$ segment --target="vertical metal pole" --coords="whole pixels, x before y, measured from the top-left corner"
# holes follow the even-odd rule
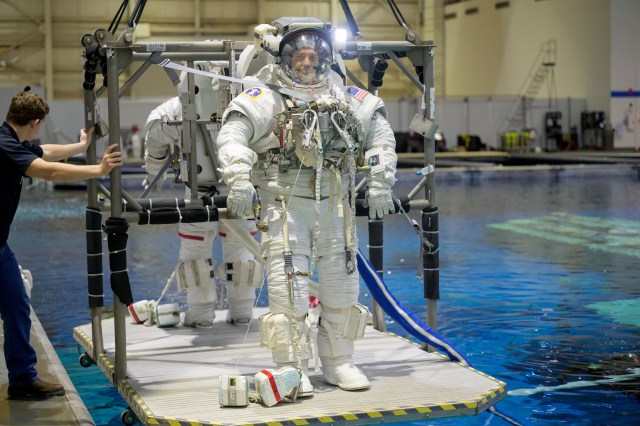
[[[52,27],[52,9],[51,0],[44,0],[44,24],[45,46],[45,93],[47,101],[50,101],[54,100],[53,56]]]
[[[379,275],[383,276],[384,271],[383,260],[383,220],[373,219],[368,222],[369,241],[368,252],[371,263],[376,269]],[[380,331],[386,331],[386,325],[383,310],[375,300],[372,300],[372,311],[373,327]],[[370,56],[366,58],[368,67],[367,65],[366,69],[368,77],[367,88],[373,94],[376,89],[371,83],[373,71],[373,57]]]
[[[430,121],[435,122],[435,96],[434,79],[433,46],[423,46],[423,74],[424,92],[423,105],[424,107],[423,116]],[[423,277],[425,292],[425,296],[427,299],[427,324],[436,331],[438,325],[437,316],[438,311],[437,300],[439,297],[439,270],[428,270],[429,265],[425,264],[425,268]],[[425,186],[425,199],[429,201],[430,208],[423,210],[423,218],[425,214],[434,215],[437,221],[437,207],[435,189],[435,173],[427,174],[427,180]],[[430,164],[435,165],[435,142],[426,137],[424,139],[424,157],[425,165]],[[430,250],[436,252],[431,254],[436,260],[436,264],[439,256],[439,252],[436,247],[424,247],[425,251]],[[428,240],[429,236],[425,233],[424,238]]]
[[[190,199],[198,199],[198,194],[197,174],[198,172],[196,134],[197,128],[196,126],[197,116],[195,100],[195,83],[194,74],[187,72],[187,93],[181,93],[183,127],[182,138],[182,152],[187,156],[188,166],[188,182],[191,192]],[[187,67],[193,67],[194,65],[192,61],[187,62]]]
[[[201,36],[203,34],[201,33],[202,27],[202,10],[201,1],[199,0],[194,0],[194,30],[197,36]]]
[[[101,319],[101,308],[103,301],[95,306],[90,302],[90,314],[92,329],[93,352],[92,357],[94,361],[98,359],[98,355],[104,352],[104,348]],[[95,94],[93,90],[83,89],[85,125],[85,129],[89,129],[95,126]],[[100,208],[97,201],[97,183],[96,179],[89,179],[87,183],[87,206],[96,210]],[[96,137],[94,128],[94,133],[92,133],[92,140],[87,150],[87,164],[96,164],[97,157],[96,152]],[[98,288],[92,289],[98,292],[102,292],[103,277],[101,275],[98,280],[96,277],[94,280],[99,281]],[[88,234],[87,241],[91,238],[101,241],[101,235]],[[95,260],[102,265],[102,255],[99,260]],[[87,251],[89,254],[89,245],[87,242]],[[90,290],[89,294],[94,293]]]
[[[109,145],[116,144],[120,146],[120,122],[119,99],[119,78],[117,62],[117,49],[109,48],[107,52],[108,109],[109,131]],[[126,348],[126,335],[125,322],[126,308],[123,303],[119,300],[118,296],[114,294],[114,323],[115,345],[115,375],[113,379],[115,385],[126,376],[127,367]],[[122,193],[121,168],[117,167],[112,170],[110,174],[111,194],[111,217],[116,218],[121,217],[122,211]]]

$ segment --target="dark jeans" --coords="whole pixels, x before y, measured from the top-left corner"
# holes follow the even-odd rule
[[[16,258],[6,242],[0,249],[0,317],[3,321],[4,337],[4,354],[9,376],[9,384],[18,385],[28,384],[38,379],[35,367],[37,360],[35,351],[29,343],[31,326],[30,313],[30,304]]]

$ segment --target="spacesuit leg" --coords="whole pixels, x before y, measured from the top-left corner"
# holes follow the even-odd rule
[[[359,278],[357,270],[349,274],[346,264],[347,259],[345,248],[346,235],[345,230],[346,223],[345,218],[338,214],[337,206],[334,206],[333,211],[327,210],[328,206],[324,202],[319,209],[328,213],[320,217],[320,233],[318,237],[318,257],[317,265],[321,313],[319,318],[317,344],[324,377],[327,382],[336,385],[345,390],[353,390],[366,388],[370,386],[368,379],[353,363],[354,339],[362,337],[368,313],[365,307],[358,304]]]
[[[212,245],[217,229],[217,223],[195,223],[191,224],[179,223],[180,248],[179,261],[176,271],[177,278],[180,290],[187,292],[187,301],[191,309],[184,314],[183,326],[211,327],[215,316],[215,303],[217,299],[216,290],[216,282],[213,274],[214,268],[214,263],[212,259]]]
[[[313,395],[313,387],[307,376],[308,366],[308,361],[311,357],[311,351],[309,337],[309,323],[308,319],[309,303],[308,276],[309,260],[308,253],[296,253],[298,244],[304,245],[308,238],[309,233],[305,230],[304,219],[295,224],[291,219],[292,215],[298,217],[295,213],[288,215],[289,237],[293,244],[291,257],[294,273],[290,278],[285,272],[284,243],[282,229],[281,212],[281,205],[265,203],[263,197],[263,209],[266,205],[267,217],[269,228],[267,235],[263,234],[263,244],[266,248],[265,252],[267,256],[267,278],[269,293],[270,316],[274,320],[266,327],[261,324],[261,340],[270,340],[266,334],[282,336],[277,343],[269,346],[272,351],[272,358],[279,368],[285,366],[297,367],[300,358],[300,366],[303,372],[302,382],[298,393],[299,397],[309,396]]]
[[[285,262],[283,256],[273,255],[268,264],[267,279],[269,283],[269,291],[270,313],[278,315],[283,315],[287,320],[275,324],[276,327],[284,327],[290,329],[281,331],[287,334],[291,338],[286,344],[272,350],[272,357],[278,368],[286,366],[298,367],[297,359],[300,358],[300,364],[303,374],[301,385],[297,395],[302,397],[312,395],[313,387],[308,378],[308,362],[311,357],[311,352],[309,336],[310,328],[308,317],[309,304],[308,299],[308,277],[295,275],[290,282],[284,271]],[[308,271],[308,257],[303,255],[293,255],[294,271],[304,272]],[[293,286],[295,309],[295,317],[293,317],[289,294],[289,287]],[[294,331],[298,333],[294,344]]]
[[[231,234],[225,225],[221,223],[219,230],[221,240],[224,263],[219,269],[218,277],[224,280],[227,293],[228,308],[227,321],[236,324],[246,324],[251,320],[255,298],[255,288],[261,286],[263,281],[263,266],[243,244]],[[257,232],[255,222],[247,220],[237,220],[238,224],[254,237]]]
[[[356,390],[370,387],[370,382],[360,369],[354,365],[352,357],[354,350],[354,330],[348,326],[359,323],[363,326],[359,331],[361,338],[368,313],[363,306],[359,312],[357,303],[359,284],[359,277],[357,271],[349,275],[345,266],[345,256],[342,252],[323,256],[319,258],[317,267],[320,285],[320,296],[321,312],[318,327],[318,350],[322,365],[323,374],[326,381],[345,390]],[[362,319],[349,320],[355,310]]]

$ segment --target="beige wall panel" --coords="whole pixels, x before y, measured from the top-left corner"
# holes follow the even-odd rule
[[[170,80],[162,69],[156,66],[152,66],[145,73],[135,84],[131,91],[131,96],[137,98],[154,97],[169,98],[177,95],[177,88],[173,86]]]
[[[16,16],[25,16],[36,15],[38,14],[33,12],[38,10],[41,16],[44,9],[43,4],[43,0],[5,0],[0,3],[0,22],[14,18]]]
[[[259,16],[264,16],[267,23],[280,16],[313,16],[330,21],[332,0],[305,1],[291,0],[198,0],[155,0],[147,3],[140,22],[149,27],[151,36],[138,41],[222,39],[248,40]],[[53,68],[54,96],[57,100],[80,95],[79,89],[82,83],[82,70],[80,37],[99,28],[107,28],[121,4],[121,0],[53,0],[52,19]],[[44,84],[45,74],[44,35],[40,31],[44,16],[43,0],[0,0],[0,54],[9,47],[14,47],[19,59],[13,64],[7,65],[0,73],[0,85]],[[404,40],[404,33],[384,0],[351,0],[350,5],[358,23],[359,28],[367,40]],[[171,96],[176,92],[160,70],[151,70],[157,78],[145,78],[137,84],[131,92],[132,96]],[[397,1],[411,28],[419,31],[417,0]],[[396,80],[402,76],[390,70],[381,93],[400,90],[398,96],[409,92]],[[131,0],[118,29],[119,33],[123,29],[135,3]],[[339,18],[336,23],[346,27],[344,14],[337,2],[332,2],[339,8],[332,13]],[[197,4],[200,16],[198,29]],[[359,67],[355,64],[351,66],[356,71]],[[361,80],[367,78],[360,72]],[[102,76],[96,79],[101,82]]]
[[[284,16],[307,16],[316,17],[324,20],[328,20],[330,15],[330,7],[328,2],[318,2],[286,1],[277,3],[267,2],[265,10],[262,14],[267,18],[267,23]]]
[[[494,6],[495,0],[475,0],[447,7],[446,14],[457,12],[457,18],[446,21],[446,92],[448,96],[487,95],[512,95],[517,94],[530,70],[543,42],[552,39],[557,40],[557,62],[555,74],[558,97],[587,97],[589,108],[604,109],[609,99],[608,86],[610,67],[608,55],[610,6],[608,1],[598,0],[570,0],[537,2],[521,0],[511,0],[511,8],[496,10]],[[467,16],[464,11],[473,7],[480,9],[477,14]],[[537,97],[547,97],[544,86]]]
[[[253,0],[247,1],[216,1],[202,2],[202,10],[201,12],[204,19],[210,21],[228,20],[232,22],[245,22],[252,23],[257,21],[258,11],[257,1]]]
[[[256,0],[238,0],[231,2],[225,2],[219,1],[215,2],[201,1],[200,14],[202,19],[225,19],[235,22],[252,21],[256,15],[255,11],[256,7]],[[185,3],[177,2],[148,2],[140,22],[171,22],[176,21],[193,22],[196,17],[196,13],[193,0]]]
[[[81,20],[90,17],[99,18],[109,24],[112,18],[119,8],[122,1],[118,0],[52,0],[52,15],[54,18],[75,19]],[[21,0],[20,3],[32,3],[32,7],[28,10],[43,10],[42,0]],[[152,1],[148,3],[153,3],[156,1]],[[135,1],[131,2],[135,4]]]

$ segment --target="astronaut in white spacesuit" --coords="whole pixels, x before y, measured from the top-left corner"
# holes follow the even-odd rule
[[[279,366],[296,366],[304,372],[297,396],[310,396],[314,388],[307,377],[308,361],[311,357],[309,341],[309,279],[317,265],[321,313],[318,324],[317,348],[325,381],[346,390],[370,388],[370,382],[361,370],[353,364],[354,340],[363,336],[368,310],[358,303],[359,281],[356,262],[357,240],[355,233],[355,174],[358,166],[367,171],[368,192],[367,199],[371,219],[395,211],[392,196],[397,160],[394,135],[386,119],[386,108],[379,98],[359,88],[344,86],[339,76],[330,69],[333,62],[332,26],[314,18],[280,18],[270,25],[256,27],[256,34],[263,34],[257,43],[278,59],[253,76],[260,82],[285,88],[287,94],[259,85],[246,90],[231,102],[223,117],[223,124],[216,143],[224,180],[229,188],[227,203],[228,213],[240,217],[252,217],[252,206],[259,201],[262,208],[261,218],[269,227],[262,237],[263,254],[266,259],[270,313],[260,318],[261,345],[272,350],[273,361]],[[254,185],[258,187],[260,194],[258,198]]]
[[[216,279],[222,280],[226,289],[228,308],[227,321],[237,324],[247,324],[252,317],[255,295],[255,288],[261,286],[263,279],[263,268],[253,255],[223,222],[209,222],[205,223],[179,223],[178,234],[180,238],[180,250],[176,276],[180,290],[186,292],[189,309],[184,315],[183,322],[184,326],[207,327],[211,326],[215,316],[215,309],[217,300]],[[145,154],[145,165],[148,176],[146,182],[151,182],[160,171],[170,155],[171,149],[177,149],[181,127],[175,125],[175,121],[181,121],[182,107],[178,96],[163,103],[151,112],[146,123]],[[199,115],[205,117],[211,116],[211,109],[217,108],[217,96],[222,88],[217,86],[211,87],[211,80],[207,78],[196,79],[196,110]],[[224,264],[216,269],[212,258],[213,242],[217,235],[222,239],[222,251]],[[255,236],[257,232],[255,222],[248,220],[236,220],[236,231],[240,230]],[[198,196],[212,195],[217,188],[205,185],[198,188]],[[198,131],[196,137],[196,144],[204,143],[202,134]],[[161,178],[154,189],[161,189],[164,178]],[[185,198],[191,198],[191,190],[186,187]],[[214,130],[207,130],[211,133],[215,134]]]

